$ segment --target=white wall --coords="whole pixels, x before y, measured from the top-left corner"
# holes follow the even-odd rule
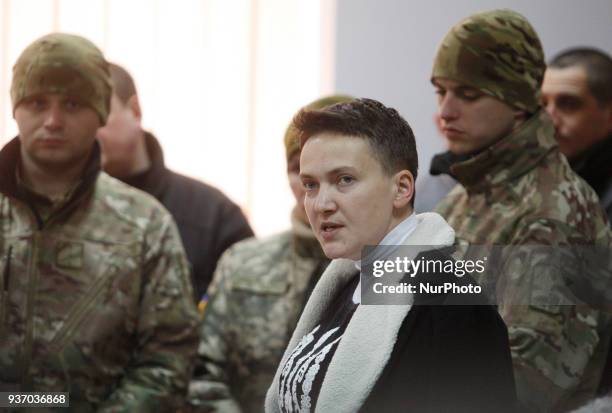
[[[101,48],[107,58],[123,66],[131,72],[137,84],[145,128],[157,135],[164,149],[166,162],[170,168],[218,187],[243,208],[256,233],[263,236],[288,228],[290,211],[295,203],[287,182],[285,153],[283,143],[284,132],[292,117],[299,108],[333,89],[334,0],[0,0],[0,147],[17,134],[9,94],[13,64],[26,46],[39,37],[53,31],[69,32],[87,37]]]
[[[417,141],[421,163],[420,175],[427,173],[430,158],[434,153],[443,150],[443,142],[436,132],[433,123],[433,115],[436,109],[434,90],[429,81],[432,62],[437,46],[451,26],[463,18],[475,12],[499,8],[511,8],[526,16],[538,32],[544,47],[547,60],[559,51],[568,47],[582,45],[596,46],[612,54],[612,0],[516,0],[512,1],[494,0],[432,0],[426,1],[402,0],[338,0],[337,9],[336,78],[336,90],[357,96],[374,98],[399,110],[413,128]]]

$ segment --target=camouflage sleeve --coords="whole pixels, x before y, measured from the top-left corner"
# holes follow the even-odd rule
[[[513,247],[507,257],[497,289],[499,310],[508,328],[518,398],[526,411],[555,411],[566,403],[569,398],[579,392],[596,388],[601,369],[598,365],[602,349],[607,348],[609,316],[577,300],[562,273],[579,267],[577,262],[579,258],[570,252],[570,256],[564,256],[562,262],[552,262],[549,252],[538,254],[537,247],[543,246],[553,251],[560,250],[551,248],[571,243],[573,230],[565,224],[542,219],[523,226],[519,236],[512,241]]]
[[[233,257],[231,248],[221,257],[208,292],[211,298],[206,308],[203,321],[201,325],[201,339],[197,355],[194,375],[189,385],[188,400],[191,412],[210,412],[237,413],[242,412],[239,403],[232,395],[228,370],[229,361],[228,357],[230,340],[229,335],[229,330],[231,323],[228,312],[229,293],[228,288],[228,281],[231,276]]]
[[[197,327],[199,320],[197,310],[193,301],[186,257],[176,228],[169,214],[154,217],[146,233],[144,242],[140,310],[137,331],[137,347],[119,385],[106,401],[99,408],[98,412],[174,412],[183,404],[199,337]]]

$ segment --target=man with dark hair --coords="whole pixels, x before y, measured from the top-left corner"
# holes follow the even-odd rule
[[[547,68],[541,90],[542,105],[549,114],[556,129],[560,150],[566,155],[573,170],[591,185],[598,195],[601,203],[608,215],[608,219],[612,221],[612,58],[602,51],[589,48],[576,48],[564,51],[553,58]]]
[[[266,412],[399,412],[422,411],[441,412],[512,411],[515,399],[507,331],[495,309],[478,294],[465,298],[451,292],[429,295],[416,290],[405,294],[400,306],[388,296],[378,306],[368,300],[373,291],[368,285],[374,277],[368,273],[374,260],[392,262],[395,254],[406,259],[440,261],[451,259],[442,249],[453,245],[455,231],[436,213],[414,214],[412,204],[418,161],[414,136],[408,124],[396,111],[370,99],[358,99],[314,111],[302,110],[293,121],[301,136],[300,177],[305,189],[304,205],[311,226],[326,256],[333,260],[319,280],[303,311],[266,397]],[[435,273],[416,272],[414,284],[443,281],[454,285],[471,283],[468,278],[458,278],[440,271]],[[399,280],[408,280],[407,271],[398,271]]]
[[[55,32],[36,40],[21,53],[13,69],[11,100],[19,135],[0,150],[0,341],[0,392],[67,392],[66,404],[73,412],[173,412],[182,405],[198,341],[197,325],[199,320],[195,304],[184,297],[192,295],[187,262],[176,227],[169,213],[151,196],[122,183],[100,171],[100,150],[95,138],[96,130],[107,121],[111,92],[108,64],[97,46],[82,37]]]
[[[191,271],[194,288],[195,300],[201,299],[207,289],[218,260],[223,252],[233,243],[254,235],[240,208],[214,187],[171,171],[165,166],[162,149],[156,138],[150,133],[143,130],[141,126],[141,110],[133,79],[127,71],[118,65],[110,63],[110,70],[113,86],[110,115],[107,124],[99,129],[97,134],[102,150],[102,166],[106,172],[126,183],[153,195],[169,210],[176,222],[191,266]]]
[[[436,89],[442,129],[449,149],[445,162],[446,171],[461,183],[435,208],[455,230],[460,245],[498,245],[504,248],[499,261],[504,265],[500,272],[485,272],[475,278],[495,297],[499,311],[508,327],[519,401],[527,411],[566,411],[593,397],[601,376],[610,338],[610,316],[595,309],[595,297],[576,296],[591,278],[609,286],[610,274],[606,272],[576,271],[583,264],[577,252],[570,250],[562,266],[542,251],[560,251],[561,247],[580,245],[610,249],[612,238],[605,215],[593,190],[573,172],[559,151],[550,119],[540,108],[537,96],[545,70],[544,55],[538,35],[525,17],[511,10],[494,10],[471,15],[453,26],[442,41],[436,53],[431,80]]]

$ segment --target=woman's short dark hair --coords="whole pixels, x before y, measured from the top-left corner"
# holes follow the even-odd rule
[[[293,118],[293,123],[300,133],[300,148],[312,136],[322,133],[331,133],[365,139],[371,147],[373,155],[380,163],[383,169],[388,175],[392,175],[402,170],[409,170],[416,181],[418,169],[418,158],[414,134],[410,126],[399,114],[395,109],[387,107],[380,102],[372,99],[362,98],[326,107],[320,110],[313,110],[303,109]],[[414,196],[410,204],[414,205]]]
[[[417,178],[418,159],[414,135],[409,125],[399,114],[395,109],[386,107],[381,103],[372,99],[363,98],[330,106],[320,110],[313,110],[303,109],[295,116],[293,123],[300,133],[300,146],[304,145],[309,138],[320,133],[333,133],[348,136],[353,136],[365,139],[372,149],[374,155],[379,161],[385,171],[390,175],[402,170],[409,170],[415,179]]]

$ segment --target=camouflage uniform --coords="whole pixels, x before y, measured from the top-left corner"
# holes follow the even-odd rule
[[[54,205],[20,187],[11,190],[19,148],[19,140],[12,140],[0,153],[1,176],[0,211],[0,273],[3,289],[0,304],[0,391],[69,391],[71,410],[80,412],[97,411],[130,412],[169,411],[180,402],[190,376],[190,367],[198,342],[197,326],[198,316],[192,301],[186,261],[176,228],[169,214],[151,197],[95,170],[93,165],[82,182],[65,201]],[[45,221],[32,211],[47,210]]]
[[[198,352],[199,357],[189,391],[189,401],[194,411],[243,412],[262,412],[266,392],[273,378],[286,346],[314,284],[328,263],[309,228],[305,228],[301,231],[292,230],[263,240],[245,240],[234,245],[225,253],[219,263],[209,291],[211,300],[206,309],[201,331],[202,339]]]
[[[33,191],[22,181],[21,140],[17,137],[0,150],[0,381],[0,391],[49,391],[70,393],[70,412],[144,412],[173,411],[182,403],[198,341],[197,312],[192,301],[187,262],[176,228],[169,214],[153,198],[100,172],[100,151],[96,143],[79,180],[61,199],[51,200]],[[53,34],[40,39],[27,48],[16,63],[11,93],[14,109],[22,100],[34,95],[56,93],[75,96],[96,111],[102,123],[107,119],[110,94],[107,66],[99,50],[84,38],[63,34]]]
[[[550,122],[544,113],[538,113],[516,131],[482,153],[467,161],[455,164],[450,169],[461,183],[435,208],[455,230],[459,241],[473,245],[486,245],[497,244],[515,246],[535,244],[552,246],[575,245],[589,245],[612,246],[607,220],[594,191],[573,173],[566,160],[559,152]],[[510,343],[515,366],[515,377],[519,399],[537,411],[556,411],[579,406],[595,394],[602,370],[610,328],[610,317],[592,309],[568,305],[553,308],[513,305],[507,302],[513,293],[512,284],[519,280],[496,280],[499,310],[509,329]],[[492,280],[477,280],[486,286]],[[530,268],[530,263],[522,262],[523,268]],[[523,274],[526,279],[533,274]]]
[[[544,71],[543,54],[537,34],[523,17],[508,9],[478,14],[467,18],[451,29],[438,50],[432,77],[448,78],[476,88],[528,114],[527,120],[513,132],[470,158],[452,165],[449,172],[461,183],[435,208],[455,230],[459,244],[516,246],[537,245],[554,247],[572,245],[594,245],[610,248],[612,239],[605,215],[593,190],[573,172],[558,149],[552,125],[545,114],[538,110],[537,95]],[[528,305],[525,299],[517,306],[515,299],[528,280],[533,281],[544,291],[553,291],[561,280],[558,274],[546,274],[529,259],[521,262],[521,272],[511,271],[510,266],[497,275],[489,272],[478,280],[485,286],[493,285],[500,313],[508,326],[518,398],[529,411],[562,411],[579,406],[593,396],[600,379],[610,337],[610,316],[591,307],[573,305],[572,297],[561,297],[567,305]],[[610,274],[605,274],[609,283]]]

